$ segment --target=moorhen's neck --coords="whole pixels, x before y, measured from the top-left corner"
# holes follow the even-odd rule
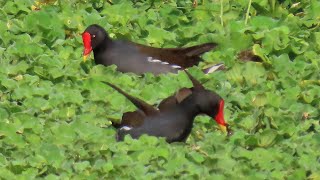
[[[194,95],[190,95],[179,104],[178,103],[178,107],[184,110],[184,114],[185,113],[190,117],[192,118],[192,123],[194,119],[199,113],[200,115],[200,110],[197,104],[195,103],[197,99],[196,98]]]

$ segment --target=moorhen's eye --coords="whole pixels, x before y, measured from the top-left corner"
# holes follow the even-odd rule
[[[97,35],[92,35],[92,38],[95,38],[96,36]]]

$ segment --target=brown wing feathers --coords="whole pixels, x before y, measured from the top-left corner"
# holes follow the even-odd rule
[[[155,59],[157,59],[168,62],[169,64],[182,66],[180,67],[185,68],[191,67],[198,64],[202,59],[200,55],[206,52],[211,50],[217,46],[217,44],[213,43],[205,43],[207,44],[203,44],[195,46],[184,48],[156,48],[139,44],[135,44],[135,45],[139,50],[141,52]]]

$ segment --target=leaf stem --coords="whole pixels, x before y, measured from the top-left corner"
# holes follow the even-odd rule
[[[245,25],[247,25],[249,17],[250,10],[252,2],[252,0],[249,0],[248,7],[247,9],[245,21]]]
[[[220,16],[221,24],[223,27],[223,0],[220,0]]]

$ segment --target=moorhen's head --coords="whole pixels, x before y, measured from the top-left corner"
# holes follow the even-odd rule
[[[200,91],[200,90],[195,89],[192,93],[196,100],[196,102],[195,102],[201,113],[203,113],[215,119],[215,120],[218,124],[220,128],[223,132],[227,132],[227,124],[224,119],[224,100],[217,94],[211,91],[206,90],[204,89]]]
[[[98,46],[104,41],[107,36],[108,38],[107,32],[100,26],[96,24],[95,24],[88,26],[84,32],[82,34],[82,38],[84,47],[84,51],[83,53],[84,57],[84,61],[86,61],[87,56],[89,55],[92,50],[93,50]]]
[[[201,83],[194,78],[186,71],[185,71],[189,78],[192,82],[193,86],[193,88],[191,88],[192,92],[192,95],[195,99],[195,103],[201,113],[203,113],[213,118],[217,123],[222,131],[227,133],[230,134],[231,132],[228,127],[228,124],[225,122],[224,117],[224,101],[219,95],[212,91],[205,89]]]

